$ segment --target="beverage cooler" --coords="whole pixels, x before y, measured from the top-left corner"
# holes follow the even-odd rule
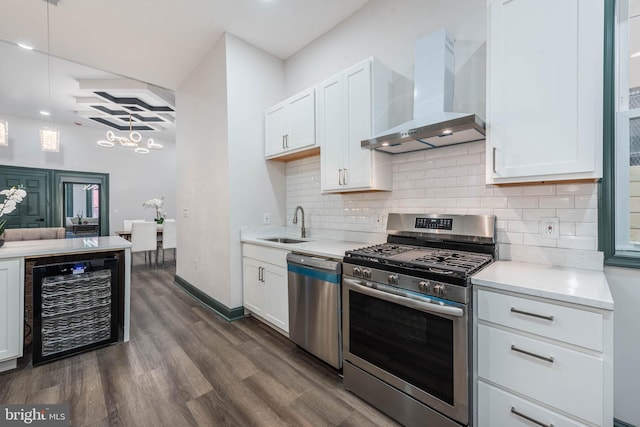
[[[118,340],[118,282],[119,278],[118,259],[114,257],[44,265],[33,266],[33,303],[34,307],[33,336],[33,365],[47,362],[107,345]]]

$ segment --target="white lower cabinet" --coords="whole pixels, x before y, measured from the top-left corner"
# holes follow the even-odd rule
[[[288,334],[289,330],[288,299],[288,286],[286,262],[287,251],[255,245],[243,244],[243,302],[244,308],[260,319]]]
[[[575,426],[579,425],[608,426],[613,423],[612,398],[612,312],[599,309],[507,292],[484,289],[476,286],[475,293],[476,312],[477,374],[477,425],[482,427],[505,426]]]
[[[24,287],[21,272],[21,260],[17,259],[0,260],[0,370],[15,368],[15,362],[11,363],[11,361],[21,357],[23,353],[23,325]]]
[[[481,381],[478,386],[478,411],[479,415],[478,424],[481,426],[511,426],[515,427],[519,426],[526,427],[537,426],[572,427],[583,426],[583,424],[547,409],[528,400],[519,397]]]

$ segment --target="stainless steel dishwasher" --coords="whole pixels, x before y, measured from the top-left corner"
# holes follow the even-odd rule
[[[341,282],[342,266],[341,262],[302,254],[291,253],[287,255],[288,277],[289,315],[289,336],[296,344],[337,369],[342,368],[341,307]]]

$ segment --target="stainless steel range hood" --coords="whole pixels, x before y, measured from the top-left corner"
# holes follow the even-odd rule
[[[443,28],[416,41],[415,50],[414,81],[414,119],[361,142],[362,147],[394,154],[427,149],[485,139],[485,124],[476,114],[452,112],[454,73],[454,43]]]

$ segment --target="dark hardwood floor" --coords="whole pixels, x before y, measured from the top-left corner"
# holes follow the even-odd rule
[[[328,426],[397,426],[395,422],[344,389],[338,373],[295,346],[292,342],[255,319],[249,318],[229,323],[198,303],[174,284],[175,264],[169,262],[158,268],[145,266],[141,256],[136,254],[132,271],[131,307],[131,342],[117,344],[36,367],[31,366],[28,355],[21,359],[18,369],[0,374],[0,402],[42,404],[69,403],[71,410],[71,422],[73,426]]]

